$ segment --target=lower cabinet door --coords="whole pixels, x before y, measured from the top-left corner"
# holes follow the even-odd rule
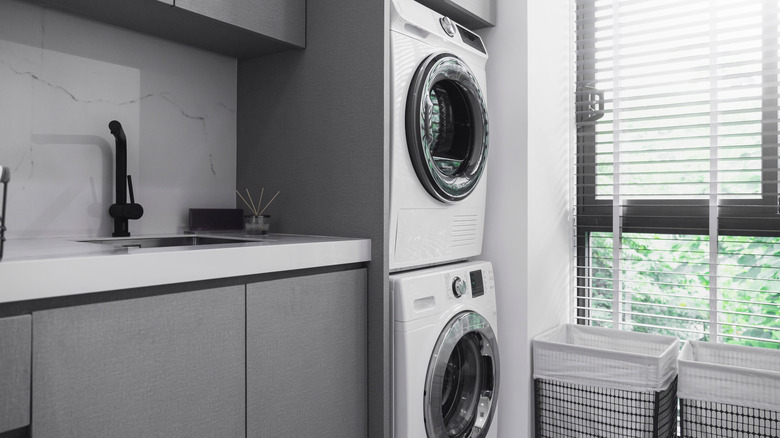
[[[33,312],[33,370],[32,435],[36,438],[146,438],[245,437],[245,287],[236,286]]]
[[[255,283],[247,286],[247,436],[251,438],[262,437],[314,437],[365,438],[367,434],[367,337],[366,330],[367,284],[366,269],[355,270]]]
[[[27,426],[30,422],[31,329],[31,315],[23,315],[14,317],[0,318],[0,433]]]

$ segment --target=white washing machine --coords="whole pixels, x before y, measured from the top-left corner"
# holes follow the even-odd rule
[[[466,259],[480,254],[482,249],[485,205],[485,179],[488,150],[488,122],[485,89],[485,69],[488,56],[481,37],[413,0],[391,0],[390,56],[392,108],[391,112],[390,193],[390,221],[389,262],[391,272]]]
[[[492,266],[489,262],[467,262],[391,275],[390,285],[394,298],[394,432],[396,438],[496,438],[496,405],[500,383],[499,358],[496,329],[496,305]]]

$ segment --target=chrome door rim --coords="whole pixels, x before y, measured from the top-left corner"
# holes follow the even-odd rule
[[[406,118],[406,128],[407,144],[415,171],[422,184],[433,197],[442,202],[457,202],[467,197],[476,187],[484,172],[488,153],[488,126],[487,109],[484,97],[476,78],[467,66],[455,55],[445,53],[430,55],[419,67],[412,82],[407,99]],[[434,102],[439,93],[443,96],[449,94],[442,88],[448,88],[450,93],[462,108],[463,114],[455,114],[461,119],[459,123],[455,123],[445,126],[445,130],[455,129],[459,131],[453,139],[464,144],[459,146],[464,159],[452,161],[458,165],[451,171],[442,171],[441,166],[447,166],[446,160],[437,160],[432,151],[439,142],[438,130],[440,122],[436,120],[439,102]]]
[[[426,378],[424,398],[424,416],[427,435],[431,438],[451,437],[456,438],[484,438],[491,424],[495,411],[499,385],[499,353],[495,335],[490,325],[483,316],[475,312],[466,311],[456,315],[447,325],[438,339],[430,360]],[[445,382],[445,375],[451,356],[460,342],[468,336],[478,336],[481,340],[479,354],[481,358],[491,358],[488,362],[492,369],[486,370],[492,378],[490,382],[478,381],[478,394],[472,394],[470,406],[467,406],[467,416],[468,424],[458,430],[448,430],[442,411],[443,402],[442,398]]]

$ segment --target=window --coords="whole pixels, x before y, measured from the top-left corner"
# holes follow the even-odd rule
[[[576,319],[578,323],[673,335],[681,338],[780,348],[780,200],[778,189],[778,0],[577,0],[576,280]]]

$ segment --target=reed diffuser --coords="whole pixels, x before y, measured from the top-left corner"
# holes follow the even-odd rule
[[[236,188],[236,192],[239,197],[249,209],[252,214],[248,215],[245,215],[245,232],[248,234],[268,234],[270,227],[270,216],[263,214],[268,207],[276,198],[279,195],[280,191],[277,192],[265,206],[261,209],[264,192],[264,188],[261,188],[260,196],[256,205],[248,189],[245,189],[247,197],[246,199]]]

